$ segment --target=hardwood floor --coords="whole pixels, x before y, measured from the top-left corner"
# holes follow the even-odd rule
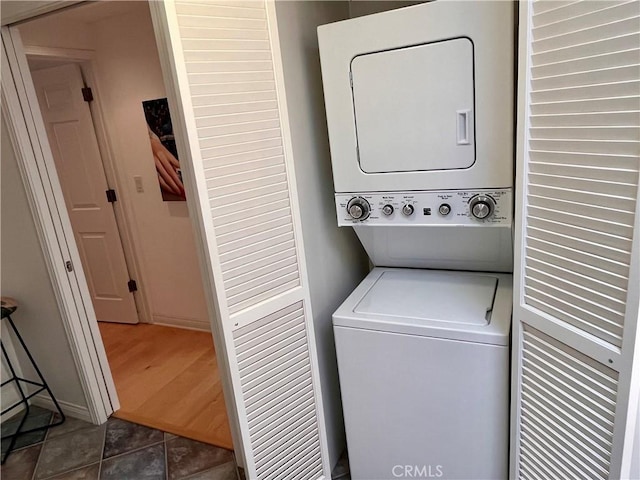
[[[100,322],[100,329],[119,398],[122,407],[113,415],[119,418],[151,427],[178,435],[229,449],[233,448],[211,335],[209,333],[147,324],[130,325]]]

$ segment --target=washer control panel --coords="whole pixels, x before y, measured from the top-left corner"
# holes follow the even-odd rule
[[[483,190],[408,192],[342,193],[335,195],[339,225],[417,225],[421,226],[434,225],[500,225],[511,224],[513,212],[512,189]]]

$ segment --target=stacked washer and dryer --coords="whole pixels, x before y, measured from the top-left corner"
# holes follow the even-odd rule
[[[331,150],[338,225],[353,227],[375,267],[333,315],[333,319],[351,473],[353,480],[408,478],[505,479],[508,475],[509,375],[509,340],[512,305],[512,244],[514,137],[514,3],[507,1],[468,1],[438,0],[415,6],[321,26],[318,30],[324,91]]]

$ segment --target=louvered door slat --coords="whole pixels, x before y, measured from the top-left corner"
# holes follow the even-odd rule
[[[586,167],[578,165],[564,164],[545,162],[540,162],[530,161],[530,173],[539,173],[547,175],[557,175],[563,178],[574,178],[610,182],[624,184],[638,172],[630,169],[625,169],[594,167]]]
[[[633,97],[623,97],[621,98],[613,98],[591,99],[549,102],[531,103],[530,107],[531,111],[534,115],[554,114],[569,114],[576,113],[580,114],[587,113],[604,113],[612,111],[635,111],[639,108],[633,101]],[[629,153],[612,150],[601,152],[605,154],[610,154],[614,152],[619,155],[627,154],[631,155],[635,154],[635,150]],[[601,153],[599,152],[587,152],[581,153]],[[532,145],[532,149],[538,149]]]
[[[560,2],[551,1],[539,2],[536,6],[536,14],[532,20],[532,29],[538,28],[545,25],[551,25],[579,17],[596,13],[603,10],[627,3],[627,0],[622,0],[607,2],[603,2],[591,1],[580,1],[575,0],[571,1],[558,1]]]
[[[212,176],[216,176],[217,169],[240,167],[251,162],[270,159],[277,159],[282,156],[283,151],[281,145],[271,147],[254,149],[238,153],[218,156],[213,159],[208,159],[204,161],[204,166],[205,170],[213,170]],[[265,112],[251,112],[252,118],[277,118],[277,111],[267,111]],[[202,121],[215,118],[217,123],[210,122],[213,126],[223,123],[224,118],[220,117],[209,117]],[[228,120],[231,122],[237,122],[236,118]],[[266,113],[264,117],[258,115],[262,113]]]
[[[589,26],[589,24],[582,22],[581,29],[575,32],[568,33],[552,36],[553,32],[549,29],[543,29],[533,30],[533,36],[536,40],[537,51],[555,50],[580,43],[587,43],[596,41],[606,38],[612,38],[622,36],[636,31],[638,19],[637,11],[632,2],[621,7],[627,10],[631,14],[629,18],[608,23],[600,24],[597,18],[592,18],[593,26]],[[563,31],[568,25],[555,25],[556,31]]]
[[[282,170],[281,160],[282,160],[278,154],[274,156],[265,156],[261,158],[253,159],[220,166],[211,168],[211,177],[220,179],[220,181],[224,181],[225,177],[229,177],[240,174],[255,174],[255,171],[264,169],[277,167]]]
[[[609,169],[627,169],[632,173],[637,173],[639,167],[637,157],[630,155],[594,154],[571,152],[543,151],[531,149],[529,152],[529,157],[531,161],[543,161],[548,160],[549,162],[566,163],[577,165],[591,166],[600,169],[605,172]]]
[[[632,123],[639,114],[640,116],[640,110],[625,112],[600,112],[587,115],[578,113],[539,115],[532,115],[530,118],[532,126],[546,125],[553,126],[587,126],[600,125],[623,126]]]
[[[559,221],[555,221],[546,216],[542,213],[542,217],[535,215],[535,210],[533,207],[530,212],[530,220],[529,225],[533,228],[550,232],[556,232],[561,233],[568,239],[572,238],[577,243],[584,245],[588,243],[601,247],[611,256],[605,255],[604,256],[619,261],[626,261],[630,252],[632,243],[631,239],[607,232],[599,231],[581,226],[576,226],[570,223]]]
[[[290,463],[290,455],[302,452],[319,465],[317,418],[311,379],[311,367],[308,351],[305,347],[306,331],[302,304],[298,303],[235,331],[234,335],[242,382],[242,389],[248,416],[249,425],[258,478],[268,478],[275,471]],[[294,467],[294,473],[300,474],[303,469]],[[310,477],[291,477],[296,478],[314,478]]]
[[[254,223],[243,228],[239,228],[226,234],[222,234],[220,240],[221,253],[225,245],[234,242],[250,242],[254,241],[256,235],[271,235],[277,232],[277,228],[290,228],[290,224],[291,220],[288,215],[288,211],[281,211],[277,212],[273,212],[273,217],[264,222],[258,223]],[[234,245],[240,245],[240,243],[234,243]],[[241,227],[241,225],[234,225],[237,227]]]
[[[545,77],[559,75],[575,73],[579,72],[631,65],[636,65],[638,60],[635,50],[627,50],[625,51],[617,51],[613,53],[597,54],[584,57],[578,59],[566,60],[546,64],[542,64],[532,67],[531,72],[533,78]]]
[[[597,429],[590,429],[584,422],[585,418],[582,417],[565,403],[561,402],[557,397],[542,397],[538,391],[534,390],[529,386],[525,386],[522,393],[523,401],[529,401],[536,405],[556,421],[562,423],[567,432],[567,436],[576,435],[580,437],[584,443],[593,445],[594,449],[598,451],[600,455],[607,455],[611,448],[611,444],[607,437],[606,433],[602,432]]]
[[[194,1],[171,0],[150,3],[154,18],[165,38],[166,46],[174,57],[172,81],[185,117],[183,139],[191,156],[198,191],[196,200],[204,218],[207,251],[229,363],[234,405],[237,409],[238,434],[247,478],[258,480],[277,479],[314,480],[328,477],[327,452],[308,287],[305,282],[298,208],[295,193],[295,179],[288,140],[286,107],[283,98],[275,8],[263,1],[241,0],[206,0]]]
[[[206,165],[211,165],[218,158],[224,159],[234,155],[252,153],[263,150],[270,150],[274,148],[279,148],[282,146],[282,142],[280,138],[276,138],[272,139],[251,142],[246,142],[236,145],[228,145],[224,147],[202,149],[202,156]]]
[[[296,402],[304,402],[313,398],[313,387],[309,384],[303,386],[299,391],[299,398],[289,396],[286,391],[277,396],[274,397],[260,407],[249,419],[249,428],[253,431],[261,425],[268,425],[271,416],[289,408]],[[315,424],[311,426],[315,428]]]
[[[554,75],[533,79],[531,82],[534,91],[539,91],[548,90],[556,88],[573,88],[590,85],[605,84],[613,82],[623,82],[637,80],[637,71],[640,66],[640,61],[633,64],[620,67],[609,67],[601,69],[568,74]]]
[[[585,356],[537,330],[524,326],[523,386],[522,401],[523,419],[529,435],[540,443],[551,446],[544,458],[536,457],[543,465],[549,463],[561,466],[580,478],[608,478],[617,391],[617,376],[615,371],[602,366]],[[552,455],[559,450],[566,455],[562,463],[554,459]],[[541,404],[539,399],[557,398],[562,402]],[[577,417],[576,412],[581,414],[583,418]],[[521,448],[528,448],[523,444]]]
[[[518,380],[513,384],[516,401],[512,476],[523,479],[587,478],[616,479],[626,467],[622,451],[629,451],[629,442],[623,437],[629,407],[628,386],[637,320],[638,304],[637,281],[639,277],[638,204],[640,157],[640,3],[636,1],[560,1],[521,2],[520,35],[520,75],[524,85],[520,92],[519,160],[522,223],[517,222],[516,291],[514,309],[514,365]]]
[[[209,127],[200,131],[203,139],[211,137],[254,131],[269,130],[280,127],[279,120],[275,118],[273,119],[261,120],[238,123],[231,123],[224,125]],[[252,92],[236,94],[202,97],[199,99],[203,102],[211,102],[212,104],[216,102],[227,102],[231,101],[231,95],[235,96],[244,95],[249,96],[251,100],[256,100],[275,99],[275,92]]]
[[[576,214],[570,210],[573,205],[569,204],[566,210],[560,210],[553,208],[546,208],[532,203],[530,210],[532,217],[539,218],[544,218],[562,224],[572,225],[578,227],[583,227],[591,231],[607,233],[611,235],[630,240],[632,240],[633,230],[627,225],[610,221],[609,219],[588,216],[582,212],[579,206],[575,207]],[[542,203],[548,206],[551,202],[543,202]],[[605,216],[606,212],[602,212],[601,216]]]
[[[271,82],[257,81],[254,82],[249,81],[243,82],[222,83],[217,85],[216,90],[221,94],[229,93],[252,92],[270,90],[274,87]],[[225,59],[244,60],[266,60],[270,59],[270,52],[219,52],[218,55]],[[193,96],[210,95],[210,84],[200,84],[192,87]],[[211,53],[202,51],[202,55],[206,60]],[[196,61],[204,59],[202,58],[193,58]]]
[[[532,94],[531,98],[534,103],[540,103],[560,101],[622,97],[626,97],[634,94],[638,90],[639,82],[635,81],[626,81],[628,82],[605,83],[590,85],[584,85],[554,89],[539,90]],[[633,117],[630,122],[633,123]],[[610,125],[606,122],[605,125]]]
[[[640,22],[636,22],[640,13],[637,2],[627,2],[617,5],[606,2],[577,2],[565,7],[541,12],[538,19],[534,5],[530,67],[533,79],[529,97],[532,116],[528,132],[531,154],[527,178],[529,185],[527,232],[528,239],[545,241],[536,248],[560,255],[568,249],[600,258],[599,267],[624,276],[622,265],[630,265],[633,236],[633,224],[638,192],[638,156],[640,152],[640,115],[632,113],[638,111],[640,86],[640,67],[623,80],[613,77],[606,83],[572,86],[569,79],[554,88],[534,88],[536,76],[567,74],[567,69],[598,70],[593,60],[606,61],[608,67],[615,66],[618,59],[636,56],[629,64],[638,63],[637,47],[640,42]],[[547,273],[543,264],[537,264],[537,268],[525,267],[525,297],[541,308],[558,315],[575,326],[582,324],[590,333],[620,346],[625,311],[609,301],[607,306],[597,305],[589,299],[589,290],[575,290],[570,294],[562,288],[572,284],[551,278],[559,272]],[[545,57],[549,52],[558,55],[597,44],[608,48],[591,49],[583,56]],[[629,113],[619,125],[609,124],[612,112]],[[622,168],[607,163],[612,153],[620,156],[614,159]],[[546,245],[555,245],[563,250],[550,251]],[[557,117],[562,117],[562,125],[558,125]],[[614,210],[613,219],[607,214]]]

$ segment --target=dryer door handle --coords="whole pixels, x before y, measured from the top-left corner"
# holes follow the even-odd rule
[[[456,117],[457,145],[470,145],[469,134],[469,121],[471,110],[467,109],[456,111]]]

